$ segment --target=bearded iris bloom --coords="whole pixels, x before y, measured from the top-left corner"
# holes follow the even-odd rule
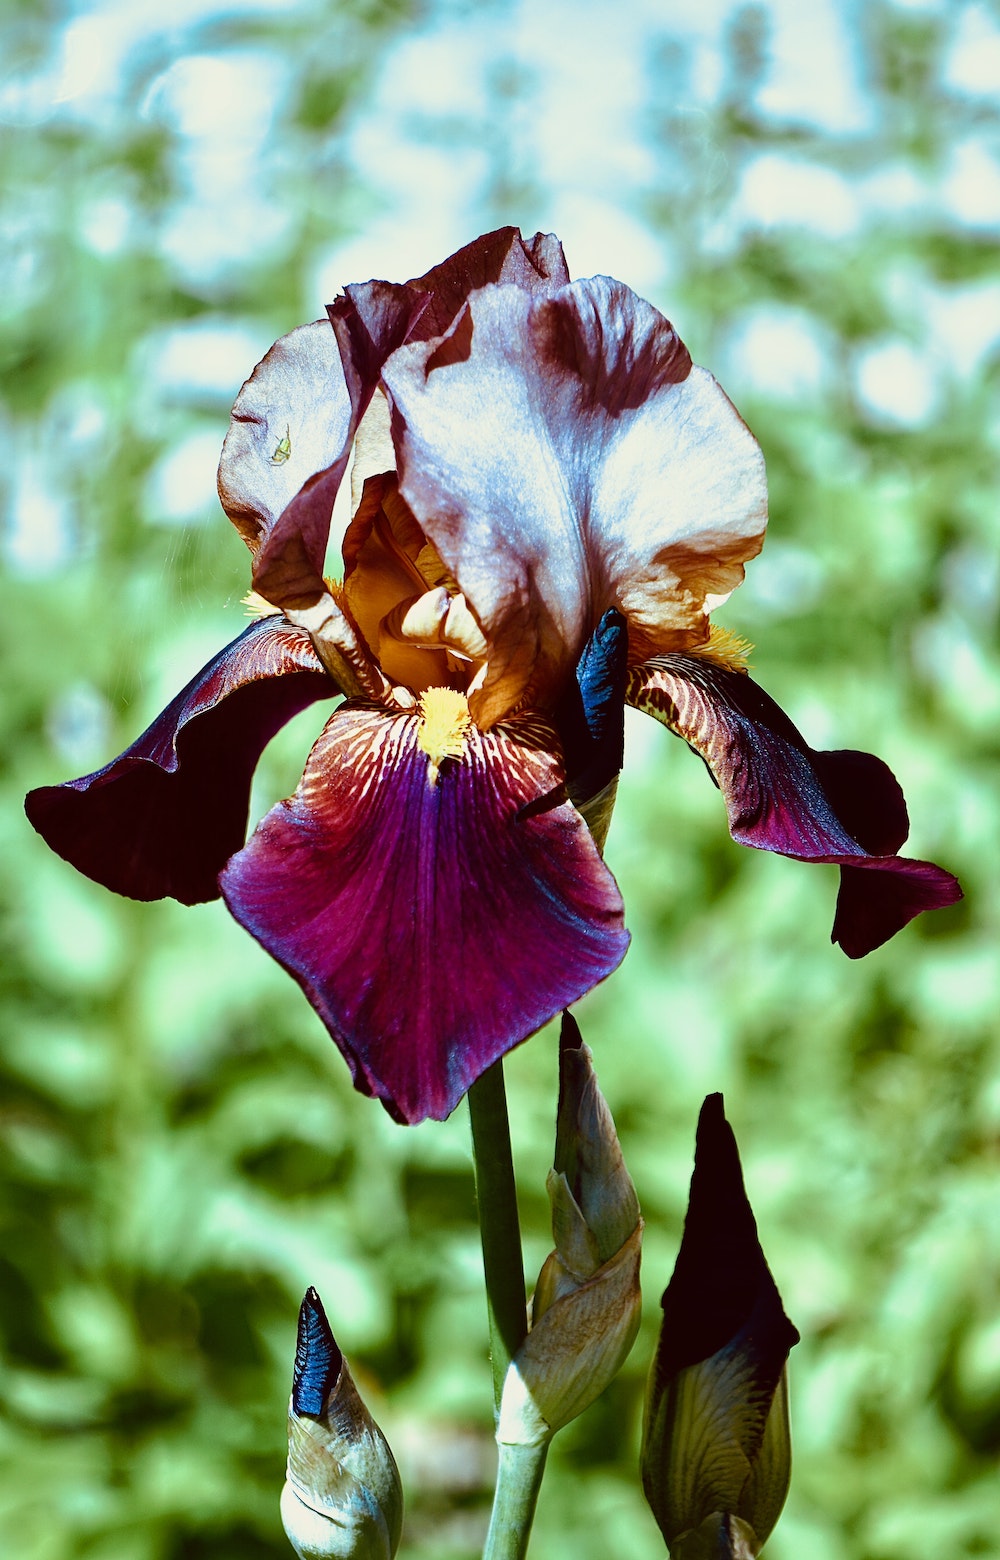
[[[954,901],[956,881],[935,866],[898,857],[907,826],[902,794],[886,767],[867,754],[813,752],[708,621],[763,544],[767,495],[760,448],[714,379],[693,363],[669,322],[621,283],[602,277],[571,283],[558,240],[505,229],[479,239],[416,282],[350,285],[328,315],[278,340],[239,393],[218,479],[221,502],[253,554],[253,590],[266,613],[203,670],[126,753],[95,774],[30,794],[28,816],[54,849],[91,877],[128,896],[198,902],[222,895],[232,913],[298,981],[348,1060],[357,1086],[405,1122],[446,1115],[488,1065],[615,969],[627,947],[621,898],[582,815],[589,810],[599,837],[620,759],[624,699],[656,716],[700,752],[725,797],[732,836],[747,844],[842,867],[835,937],[852,957],[879,945],[920,911]],[[309,703],[344,695],[312,750],[296,795],[275,807],[244,844],[251,774],[274,731]],[[342,540],[343,580],[323,577],[333,505],[353,456],[351,518]]]

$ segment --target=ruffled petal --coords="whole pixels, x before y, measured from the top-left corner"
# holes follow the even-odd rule
[[[742,580],[744,562],[759,550],[766,521],[766,488],[760,448],[714,379],[696,368],[672,327],[656,310],[618,282],[598,277],[537,297],[518,288],[488,287],[474,295],[445,337],[400,347],[382,371],[393,405],[402,494],[462,589],[492,648],[489,671],[473,708],[477,721],[487,727],[524,699],[548,704],[557,697],[604,610],[617,605],[627,618],[634,659],[699,643],[707,636],[707,611]]]
[[[36,789],[25,799],[28,818],[52,849],[83,873],[119,894],[144,901],[171,895],[185,904],[219,898],[218,873],[228,858],[244,843],[252,775],[262,749],[281,726],[312,702],[336,696],[340,691],[323,670],[306,633],[270,616],[254,623],[200,672],[126,752],[98,772],[64,784]]]
[[[449,326],[471,289],[498,281],[532,289],[569,280],[559,241],[542,234],[525,244],[516,228],[506,228],[478,239],[420,278],[403,285],[378,281],[352,286],[328,310],[329,318],[300,327],[278,340],[244,385],[235,404],[220,463],[218,483],[222,505],[254,554],[253,583],[259,594],[286,611],[311,608],[324,593],[323,570],[333,505],[348,463],[353,438],[375,391],[384,361],[406,340],[439,334]]]
[[[810,748],[787,716],[748,676],[699,657],[678,655],[654,659],[629,673],[628,701],[658,719],[687,741],[704,760],[725,798],[732,837],[740,843],[804,860],[841,865],[841,885],[832,937],[852,959],[879,947],[922,911],[951,905],[963,896],[955,877],[930,862],[901,858],[896,853],[909,833],[903,794],[888,767],[871,754],[851,751],[818,752]]]
[[[553,235],[537,234],[526,242],[517,228],[508,226],[481,236],[420,277],[403,284],[375,280],[345,287],[345,297],[328,308],[345,350],[345,363],[352,362],[361,373],[379,373],[388,356],[405,340],[424,341],[445,334],[473,291],[491,284],[514,286],[528,293],[546,292],[569,283],[569,275],[560,241]]]
[[[486,735],[468,728],[463,757],[443,760],[435,783],[418,740],[418,716],[350,703],[334,714],[314,748],[297,795],[273,809],[221,876],[222,892],[233,914],[298,980],[351,1066],[357,1088],[379,1099],[398,1120],[444,1119],[486,1067],[617,967],[628,944],[620,895],[576,810],[562,799],[563,774],[552,729],[537,717],[520,717]]]
[[[218,476],[221,504],[254,555],[253,585],[268,600],[282,608],[310,607],[324,594],[323,569],[333,503],[345,471],[361,407],[356,407],[346,381],[337,338],[327,319],[299,327],[277,341],[240,390],[223,447]]]

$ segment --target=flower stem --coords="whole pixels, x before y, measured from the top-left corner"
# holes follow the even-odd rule
[[[527,1333],[525,1283],[502,1061],[497,1061],[473,1084],[468,1093],[477,1197],[489,1319],[495,1417],[499,1414],[500,1400],[508,1365]]]
[[[525,1560],[538,1493],[544,1470],[548,1444],[531,1446],[500,1444],[498,1473],[491,1519],[482,1560]]]

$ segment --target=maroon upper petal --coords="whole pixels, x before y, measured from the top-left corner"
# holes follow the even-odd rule
[[[307,635],[280,619],[269,616],[254,623],[210,662],[122,755],[94,774],[63,784],[35,789],[26,800],[26,815],[52,848],[90,878],[121,894],[145,901],[170,895],[186,904],[218,898],[217,876],[225,861],[244,843],[252,775],[262,749],[281,726],[309,704],[340,692],[322,668]]]
[[[628,943],[620,894],[577,811],[562,799],[563,774],[552,729],[536,717],[522,716],[485,734],[469,729],[462,759],[444,758],[435,781],[417,741],[419,716],[352,701],[336,712],[314,748],[296,796],[274,808],[219,879],[231,913],[294,975],[344,1053],[360,1090],[380,1099],[398,1120],[444,1119],[485,1068],[618,966]]]
[[[788,717],[746,674],[724,668],[703,657],[676,655],[655,658],[631,671],[628,701],[656,717],[687,741],[704,760],[725,798],[732,837],[741,843],[805,860],[839,864],[843,872],[832,938],[854,959],[883,944],[920,912],[953,903],[963,896],[955,877],[931,863],[897,856],[909,830],[903,795],[889,768],[873,755],[851,751],[818,752],[810,748]]]
[[[472,292],[490,284],[510,285],[529,292],[546,292],[569,283],[569,275],[560,241],[553,235],[537,234],[526,243],[517,227],[504,227],[474,240],[422,276],[402,284],[375,280],[345,287],[345,297],[327,308],[341,344],[348,381],[353,367],[361,383],[367,376],[374,385],[387,358],[405,341],[425,341],[446,333]]]

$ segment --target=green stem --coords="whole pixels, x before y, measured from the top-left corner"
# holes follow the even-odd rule
[[[525,1282],[502,1061],[497,1061],[473,1084],[468,1093],[477,1197],[489,1320],[495,1415],[499,1414],[500,1400],[508,1365],[527,1333]]]
[[[529,1537],[548,1447],[546,1443],[539,1446],[500,1444],[498,1474],[490,1525],[483,1554],[483,1560],[523,1560],[527,1552]]]

